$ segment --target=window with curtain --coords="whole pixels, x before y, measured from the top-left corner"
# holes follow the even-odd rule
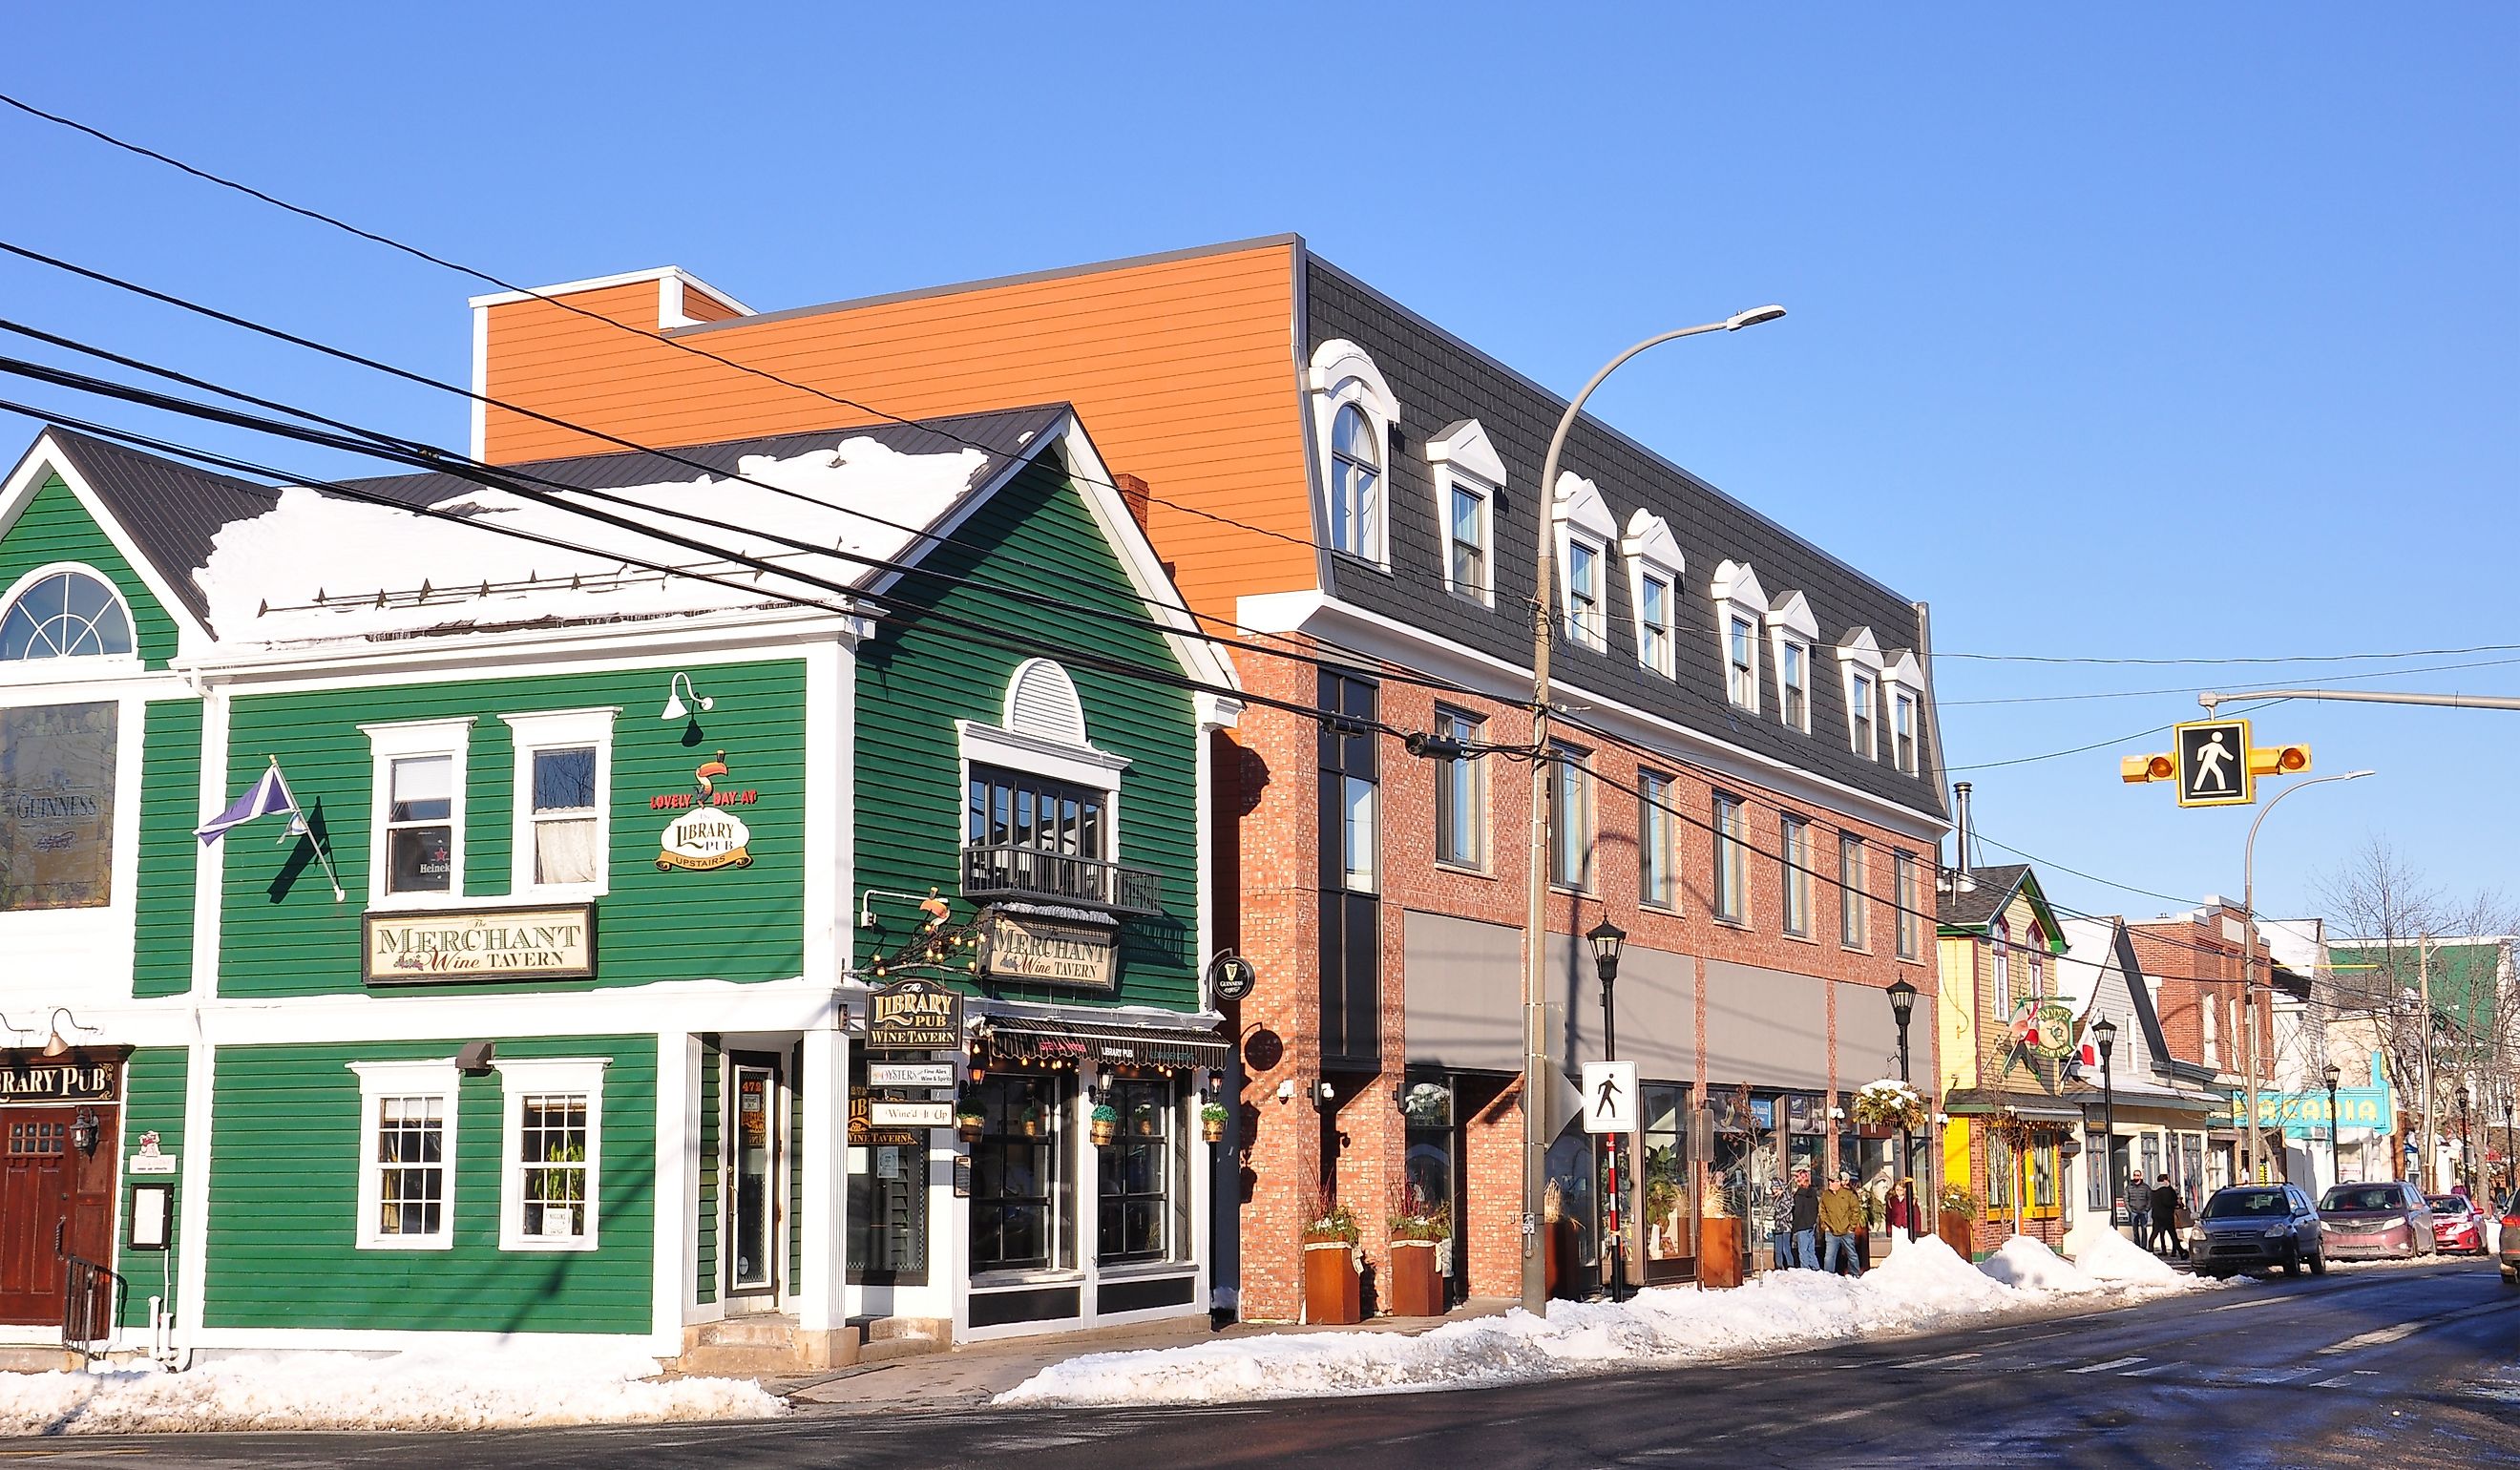
[[[1595,818],[1590,753],[1577,747],[1552,741],[1549,776],[1554,784],[1551,814],[1551,882],[1556,886],[1591,892],[1594,878]]]
[[[1716,918],[1740,923],[1748,922],[1746,811],[1740,799],[1719,793],[1713,797],[1714,823],[1713,844],[1715,890],[1714,903]]]
[[[532,880],[539,885],[592,884],[601,876],[600,821],[596,799],[598,751],[592,745],[531,751]]]
[[[1433,762],[1436,784],[1436,857],[1439,863],[1483,869],[1487,854],[1487,794],[1485,766],[1480,760],[1466,756]],[[1437,737],[1468,744],[1480,739],[1484,722],[1462,713],[1438,706],[1434,719]]]
[[[1808,936],[1811,925],[1811,890],[1809,824],[1806,819],[1788,814],[1779,818],[1779,847],[1781,893],[1781,927],[1786,934]]]
[[[1868,851],[1862,839],[1852,834],[1840,834],[1839,890],[1841,913],[1841,944],[1845,949],[1862,951],[1868,948]]]
[[[1639,772],[1639,814],[1640,902],[1646,906],[1678,913],[1681,907],[1679,821],[1675,806],[1677,797],[1672,778],[1654,771]]]

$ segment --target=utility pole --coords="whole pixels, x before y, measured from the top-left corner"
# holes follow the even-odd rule
[[[2419,991],[2418,1025],[2421,1099],[2417,1180],[2419,1189],[2428,1194],[2432,1192],[2434,1145],[2432,1046],[2432,1008],[2430,999],[2429,961],[2430,939],[2428,934],[2419,935]]]

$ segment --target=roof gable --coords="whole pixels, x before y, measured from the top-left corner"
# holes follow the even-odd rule
[[[63,429],[47,428],[0,488],[0,601],[32,572],[65,562],[88,567],[110,581],[131,610],[135,649],[146,666],[162,667],[178,650],[184,626],[201,626],[200,609],[180,597],[184,585],[168,576],[151,538],[136,533],[121,495],[127,452]]]

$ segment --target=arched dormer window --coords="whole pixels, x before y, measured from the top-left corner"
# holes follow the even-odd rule
[[[0,614],[0,661],[132,654],[134,647],[130,619],[121,600],[109,583],[82,568],[47,568],[32,575]]]
[[[1368,353],[1351,341],[1336,338],[1316,348],[1310,367],[1314,427],[1322,452],[1320,477],[1325,503],[1322,508],[1323,534],[1329,549],[1387,568],[1387,448],[1391,429],[1399,416],[1399,406]]]

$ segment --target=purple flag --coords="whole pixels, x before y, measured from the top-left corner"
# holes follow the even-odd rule
[[[301,830],[302,819],[275,761],[244,795],[213,819],[195,830],[205,845],[215,842],[231,828],[273,813],[288,812],[292,818],[292,830]]]

